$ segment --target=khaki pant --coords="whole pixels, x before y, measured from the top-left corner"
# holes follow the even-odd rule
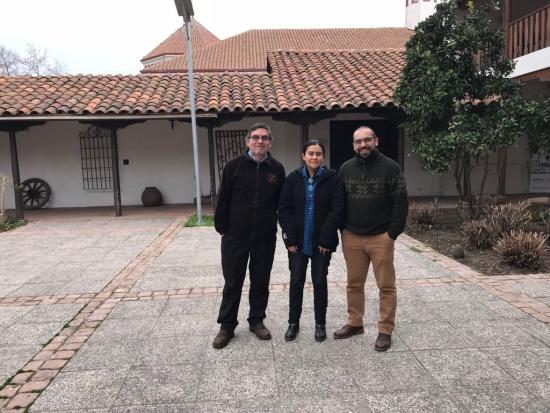
[[[397,298],[394,263],[394,241],[387,233],[371,236],[356,235],[348,230],[342,230],[342,246],[347,268],[347,284],[348,324],[352,326],[362,326],[365,304],[365,295],[364,288],[370,263],[372,262],[374,275],[379,289],[379,299],[380,303],[378,327],[379,333],[392,334],[394,327]]]

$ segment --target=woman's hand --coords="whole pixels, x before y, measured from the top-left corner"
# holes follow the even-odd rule
[[[291,246],[287,247],[287,248],[290,253],[296,254],[298,251],[298,249],[296,245]]]
[[[330,252],[330,249],[325,248],[321,246],[318,247],[320,254],[324,254],[323,255]]]

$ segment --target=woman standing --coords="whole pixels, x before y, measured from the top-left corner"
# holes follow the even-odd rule
[[[327,276],[332,252],[336,250],[338,243],[337,231],[343,222],[345,203],[344,187],[335,170],[322,166],[324,158],[324,147],[318,140],[310,140],[304,144],[302,151],[304,166],[290,173],[283,186],[279,204],[279,220],[283,233],[283,239],[288,251],[290,275],[289,310],[289,325],[284,340],[291,341],[295,339],[299,331],[299,322],[302,310],[303,291],[308,263],[311,259],[311,271],[314,290],[315,330],[315,340],[320,342],[326,340],[326,310],[328,301]]]

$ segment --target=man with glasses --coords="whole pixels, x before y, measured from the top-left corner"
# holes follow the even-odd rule
[[[224,280],[223,295],[217,322],[221,325],[220,330],[213,342],[213,347],[219,349],[225,347],[234,335],[234,330],[238,323],[237,316],[248,263],[250,279],[249,301],[250,307],[248,319],[249,329],[261,340],[271,340],[271,335],[263,322],[268,301],[270,276],[275,252],[277,224],[277,207],[279,197],[285,177],[285,171],[283,165],[272,157],[269,151],[272,145],[272,137],[270,127],[264,123],[256,123],[248,130],[246,140],[247,152],[227,162],[223,170],[215,214],[215,230],[222,235],[221,245],[222,265]]]
[[[394,240],[404,231],[408,209],[408,202],[406,184],[401,168],[396,162],[380,153],[378,149],[379,140],[372,128],[362,126],[353,133],[353,147],[356,155],[341,166],[339,174],[346,187],[347,210],[345,226],[341,233],[343,252],[347,269],[347,322],[345,326],[334,332],[334,338],[341,339],[364,333],[363,322],[365,299],[364,288],[370,263],[372,263],[374,274],[379,291],[379,307],[378,336],[375,343],[375,351],[387,351],[391,345],[391,337],[394,327],[397,300],[394,263]]]

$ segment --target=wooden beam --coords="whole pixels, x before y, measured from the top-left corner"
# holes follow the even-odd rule
[[[309,123],[305,122],[304,122],[300,124],[300,129],[301,143],[302,147],[305,143],[306,142],[310,140],[309,135]]]
[[[119,167],[118,156],[118,143],[117,128],[113,127],[114,128],[110,128],[111,134],[111,150],[112,160],[113,182],[113,192],[114,198],[115,216],[120,217],[122,214],[121,202],[120,183]]]
[[[134,124],[146,122],[144,119],[140,119],[136,120],[82,120],[78,123],[94,125],[101,128],[110,130],[115,129],[121,129],[125,128]]]
[[[21,189],[21,184],[18,155],[16,137],[16,132],[18,132],[29,129],[30,127],[42,125],[46,122],[40,121],[29,121],[25,122],[21,121],[13,122],[0,122],[0,131],[8,132],[9,136],[10,153],[12,172],[12,178],[14,190],[15,210],[17,219],[24,219],[24,210],[22,197],[20,187]]]
[[[211,203],[212,209],[214,212],[217,202],[216,185],[214,151],[215,146],[214,141],[214,126],[210,125],[207,126],[208,136],[209,163],[210,179],[210,189]]]
[[[13,129],[9,131],[10,148],[11,160],[12,172],[12,176],[14,191],[16,219],[24,219],[24,214],[22,198],[21,193],[21,186],[18,157],[16,139],[16,133]]]
[[[504,0],[503,21],[503,26],[505,38],[505,50],[507,50],[506,56],[510,59],[512,58],[512,47],[511,42],[513,41],[513,37],[510,32],[511,28],[510,25],[511,9],[510,0]]]
[[[547,69],[544,69],[533,72],[520,76],[516,79],[526,82],[532,80],[546,81],[550,81],[550,68],[545,68]]]
[[[17,132],[29,129],[31,127],[35,126],[39,126],[44,124],[47,122],[41,121],[34,121],[32,122],[28,121],[24,121],[26,122],[20,121],[22,122],[0,122],[0,131],[8,132],[12,131]]]

